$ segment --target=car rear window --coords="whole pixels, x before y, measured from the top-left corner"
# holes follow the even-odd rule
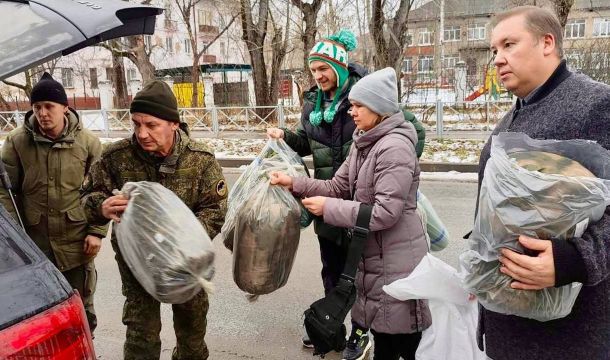
[[[79,41],[84,37],[68,22],[46,8],[35,3],[27,3],[0,1],[0,21],[2,28],[0,38],[0,73],[9,73],[14,69],[21,67],[25,64],[33,63],[44,59],[50,55],[56,53],[58,49],[63,49]]]
[[[24,252],[20,249],[14,241],[6,236],[4,233],[0,233],[0,273],[12,270],[18,267],[25,265],[29,263],[28,259]],[[4,231],[1,227],[0,232]]]

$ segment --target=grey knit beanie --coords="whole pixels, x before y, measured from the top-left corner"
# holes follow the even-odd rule
[[[351,89],[348,97],[350,101],[355,101],[365,106],[374,112],[382,116],[389,115],[399,112],[397,82],[396,72],[391,66],[372,73],[359,80]]]

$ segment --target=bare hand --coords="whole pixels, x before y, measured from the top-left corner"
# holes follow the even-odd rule
[[[94,235],[88,235],[85,239],[84,244],[84,248],[83,248],[85,255],[90,255],[88,256],[94,255],[98,253],[101,247],[102,241],[102,239]]]
[[[123,195],[116,195],[108,198],[102,203],[102,215],[106,218],[114,221],[118,223],[120,222],[120,217],[125,210],[127,206],[128,202],[128,198]]]
[[[516,280],[510,284],[513,289],[531,290],[538,290],[555,286],[555,274],[554,261],[551,241],[537,239],[521,235],[519,241],[523,247],[540,252],[534,257],[520,254],[508,249],[502,249],[500,259],[499,259],[502,264],[500,271]]]
[[[288,190],[292,190],[293,181],[292,177],[289,176],[282,172],[276,171],[274,171],[269,174],[270,178],[270,184],[273,185],[279,185],[284,187],[288,189]]]
[[[284,137],[284,132],[282,129],[276,128],[268,128],[267,130],[267,134],[268,138],[273,139],[283,139]]]
[[[313,214],[317,216],[322,216],[324,212],[324,206],[326,199],[326,197],[320,196],[317,196],[313,197],[302,199],[302,204]]]

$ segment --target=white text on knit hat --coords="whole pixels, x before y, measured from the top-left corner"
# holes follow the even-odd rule
[[[317,56],[323,56],[327,57],[331,60],[335,61],[342,65],[347,66],[347,58],[348,60],[347,52],[344,48],[333,42],[327,41],[320,41],[312,50],[310,53],[310,56],[316,55]]]

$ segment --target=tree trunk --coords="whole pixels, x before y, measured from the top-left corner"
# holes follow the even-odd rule
[[[118,109],[125,109],[129,107],[129,102],[127,90],[127,85],[125,75],[125,71],[123,63],[123,57],[119,55],[112,51],[113,82],[115,93],[114,102],[114,106]],[[117,46],[114,43],[113,46]]]
[[[561,24],[562,28],[566,28],[565,27],[569,13],[575,1],[573,0],[553,0],[554,9],[557,16]]]
[[[132,51],[133,57],[129,56],[128,58],[132,61],[137,68],[141,75],[143,84],[155,79],[155,67],[150,60],[150,54],[146,52],[146,49],[143,35],[137,35],[128,37],[129,44]]]
[[[375,50],[374,61],[376,70],[388,67],[394,68],[397,74],[397,86],[400,100],[401,94],[401,65],[407,44],[408,35],[407,30],[407,21],[411,6],[411,1],[407,0],[401,0],[398,8],[393,18],[387,21],[383,10],[384,1],[380,0],[373,0],[372,5],[372,18],[370,24],[370,30]]]
[[[315,0],[311,3],[305,3],[301,0],[292,0],[292,4],[300,9],[303,15],[302,19],[305,24],[305,28],[301,36],[303,43],[303,69],[305,77],[307,81],[303,90],[307,90],[314,82],[313,76],[309,70],[309,66],[308,61],[309,53],[315,44],[317,32],[317,17],[322,4],[322,0]]]

